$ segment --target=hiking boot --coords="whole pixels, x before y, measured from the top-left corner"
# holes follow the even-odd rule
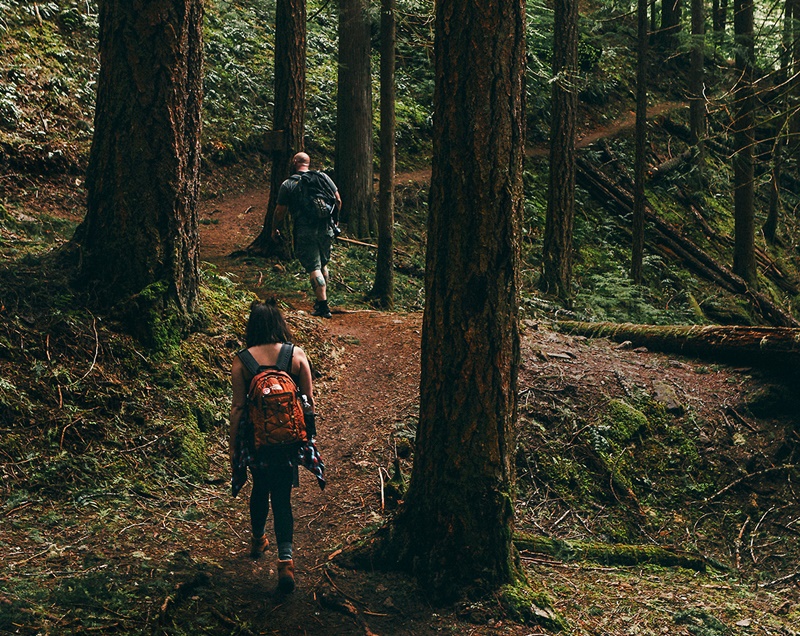
[[[290,560],[278,560],[278,590],[283,593],[289,593],[293,591],[295,587],[294,569],[293,560],[289,559]]]
[[[326,318],[331,318],[332,316],[327,300],[315,302],[313,311],[311,315]]]
[[[269,544],[268,540],[265,534],[260,537],[251,537],[251,550],[250,554],[252,558],[256,559],[260,557],[266,550]]]

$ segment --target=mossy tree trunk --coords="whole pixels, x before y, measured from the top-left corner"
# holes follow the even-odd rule
[[[304,150],[304,129],[306,70],[306,0],[277,0],[276,9],[275,62],[275,100],[273,121],[274,141],[270,179],[270,195],[262,231],[249,247],[249,251],[267,256],[277,256],[281,258],[292,258],[293,252],[291,218],[287,215],[280,230],[284,240],[278,244],[271,239],[271,230],[280,186],[289,175],[291,159],[295,153]]]
[[[128,316],[132,330],[147,341],[174,337],[189,325],[196,310],[199,283],[197,206],[199,186],[203,46],[202,39],[203,7],[201,0],[161,0],[145,3],[110,0],[100,4],[99,54],[100,62],[94,131],[87,175],[88,204],[86,217],[74,234],[74,243],[80,246],[80,275],[106,307],[134,297]]]
[[[426,303],[423,322],[420,415],[412,475],[406,501],[393,527],[391,548],[399,553],[399,562],[410,568],[435,599],[450,600],[470,586],[490,589],[516,579],[516,568],[512,545],[513,509],[512,429],[517,411],[517,380],[520,352],[518,325],[518,289],[519,233],[523,201],[522,182],[524,139],[525,3],[521,0],[487,0],[481,4],[442,0],[436,3],[434,133],[434,149],[426,269]]]
[[[569,305],[571,297],[575,195],[575,129],[577,113],[578,93],[577,79],[578,69],[578,0],[556,0],[554,7],[554,17],[552,107],[548,199],[543,250],[543,270],[541,284],[543,290],[556,295]]]
[[[629,341],[638,346],[646,346],[657,351],[715,357],[719,359],[778,363],[785,369],[795,369],[800,367],[800,328],[785,327],[718,326],[714,325],[644,325],[628,323],[591,323],[572,321],[559,321],[556,325],[559,330],[589,337],[603,337],[619,342]]]
[[[378,233],[378,247],[375,282],[370,294],[375,304],[381,307],[391,308],[394,303],[393,243],[395,176],[396,155],[395,150],[395,132],[396,126],[395,103],[395,63],[396,31],[395,0],[381,0],[381,53],[380,84],[381,88],[380,111],[380,171]]]
[[[351,235],[362,238],[375,235],[377,227],[377,221],[373,203],[373,154],[372,99],[370,61],[370,33],[369,0],[339,0],[339,46],[335,178],[343,200],[342,219]]]

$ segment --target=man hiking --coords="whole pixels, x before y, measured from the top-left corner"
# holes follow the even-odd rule
[[[278,195],[271,233],[273,240],[279,240],[280,234],[278,228],[289,211],[294,219],[295,254],[309,276],[316,300],[312,315],[327,318],[332,318],[327,298],[328,266],[331,253],[331,243],[337,229],[338,215],[342,202],[337,186],[324,172],[310,170],[310,156],[303,152],[298,152],[292,159],[292,175],[282,183]]]

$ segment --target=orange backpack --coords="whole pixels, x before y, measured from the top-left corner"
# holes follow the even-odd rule
[[[302,405],[299,389],[290,374],[294,346],[290,343],[283,343],[275,366],[261,366],[246,349],[237,353],[245,367],[252,376],[247,398],[248,415],[253,427],[255,450],[265,446],[284,445],[305,442],[307,438]]]

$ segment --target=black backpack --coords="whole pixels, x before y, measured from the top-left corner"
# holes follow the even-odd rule
[[[298,184],[295,191],[296,197],[295,201],[298,214],[306,221],[321,221],[338,224],[338,213],[335,187],[328,177],[322,172],[309,170],[301,173],[297,177]]]

